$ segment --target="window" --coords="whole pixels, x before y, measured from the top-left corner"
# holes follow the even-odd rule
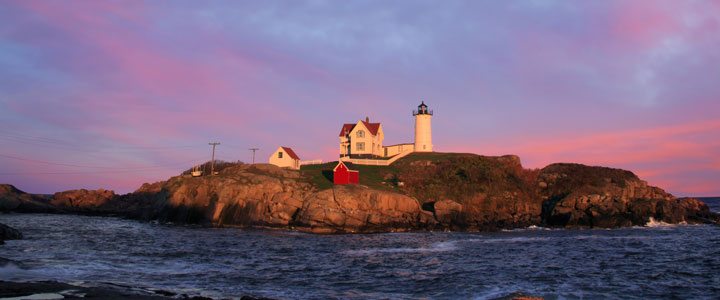
[[[283,152],[278,152],[278,158],[283,158]]]
[[[360,130],[356,132],[356,137],[360,138],[364,138],[365,134],[364,136],[364,131],[362,130]]]
[[[359,142],[357,143],[356,144],[356,148],[358,151],[362,151],[366,150],[364,148],[365,145],[364,142]]]

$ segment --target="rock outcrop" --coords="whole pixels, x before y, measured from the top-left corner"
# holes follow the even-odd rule
[[[319,233],[350,232],[381,232],[404,231],[423,228],[427,228],[436,222],[431,213],[422,210],[418,201],[407,196],[395,193],[375,190],[358,186],[340,186],[333,189],[326,190],[310,195],[306,200],[294,221],[293,225],[299,229]]]
[[[37,213],[56,212],[57,208],[49,204],[49,198],[41,195],[35,195],[26,193],[8,184],[0,184],[0,212],[18,212]]]
[[[55,207],[73,210],[80,210],[87,209],[91,210],[97,207],[105,205],[118,196],[113,191],[101,189],[93,190],[79,189],[81,190],[72,190],[55,193],[52,197],[49,203]]]
[[[417,200],[404,195],[356,186],[341,186],[321,191],[302,179],[297,171],[286,170],[270,165],[241,165],[223,170],[217,176],[196,178],[185,176],[173,177],[167,181],[144,185],[134,193],[119,198],[135,202],[144,202],[149,204],[146,211],[151,212],[141,218],[181,223],[198,223],[219,226],[248,226],[278,228],[294,228],[298,230],[319,233],[372,232],[401,231],[425,228],[434,221],[430,213],[423,212]]]
[[[21,232],[11,227],[4,224],[0,223],[0,246],[2,243],[3,245],[5,240],[11,240],[22,239],[23,236],[22,236]]]
[[[424,208],[433,212],[439,224],[438,228],[454,230],[493,230],[525,227],[540,223],[542,202],[535,194],[535,189],[532,185],[532,174],[522,168],[519,157],[512,155],[497,157],[490,157],[471,154],[450,154],[434,153],[421,156],[410,156],[396,162],[398,173],[398,180],[403,182],[402,192],[421,200]]]
[[[123,216],[143,220],[210,225],[293,229],[316,233],[384,232],[419,230],[443,230],[476,231],[520,228],[532,225],[564,227],[612,227],[644,225],[651,219],[671,223],[718,223],[720,216],[709,211],[707,205],[696,199],[678,199],[659,188],[650,186],[630,171],[573,164],[554,164],[539,170],[524,169],[517,156],[488,157],[469,154],[426,153],[408,156],[398,161],[390,168],[365,170],[373,173],[362,173],[364,186],[320,186],[317,181],[326,179],[308,174],[264,164],[248,165],[240,164],[228,165],[215,176],[193,177],[189,175],[180,175],[167,180],[141,186],[137,191],[122,196],[105,190],[75,190],[57,193],[50,197],[27,194],[7,185],[0,185],[0,211],[71,213]]]
[[[553,164],[541,170],[538,179],[538,186],[541,187],[540,196],[543,200],[543,218],[545,225],[565,227],[602,227],[607,228],[648,224],[650,218],[669,223],[689,222],[693,223],[704,222],[714,218],[705,204],[696,199],[679,199],[659,188],[650,186],[631,172],[624,170],[600,167],[592,167],[576,164]]]
[[[149,204],[142,218],[181,223],[201,223],[222,226],[228,225],[249,226],[287,227],[295,213],[300,209],[305,198],[309,196],[313,189],[312,185],[301,180],[298,172],[283,169],[270,165],[240,165],[222,170],[218,175],[201,177],[177,176],[165,181],[144,185],[134,193],[120,197],[128,202]]]

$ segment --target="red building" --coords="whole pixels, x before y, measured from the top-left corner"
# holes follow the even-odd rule
[[[334,184],[338,185],[349,184],[359,184],[359,171],[355,170],[351,170],[340,160],[333,170],[333,180]]]

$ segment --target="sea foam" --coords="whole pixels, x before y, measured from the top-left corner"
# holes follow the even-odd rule
[[[688,224],[684,221],[677,224],[673,224],[661,221],[656,220],[652,217],[650,217],[648,221],[645,225],[645,227],[657,228],[668,227],[674,227],[680,225],[686,225]]]

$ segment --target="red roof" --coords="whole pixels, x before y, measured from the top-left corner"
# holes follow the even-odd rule
[[[344,137],[345,136],[351,132],[355,125],[356,124],[344,124],[339,135],[340,137]]]
[[[371,123],[364,121],[363,122],[363,123],[368,130],[369,130],[372,135],[377,135],[380,125],[380,123]]]
[[[298,160],[300,159],[294,151],[289,147],[281,147],[290,157],[296,160]]]
[[[362,121],[362,122],[372,135],[377,135],[379,130],[380,124],[382,123],[371,123],[364,121]],[[357,124],[346,124],[348,123],[344,124],[339,135],[340,137],[344,137],[352,131],[356,125]]]

